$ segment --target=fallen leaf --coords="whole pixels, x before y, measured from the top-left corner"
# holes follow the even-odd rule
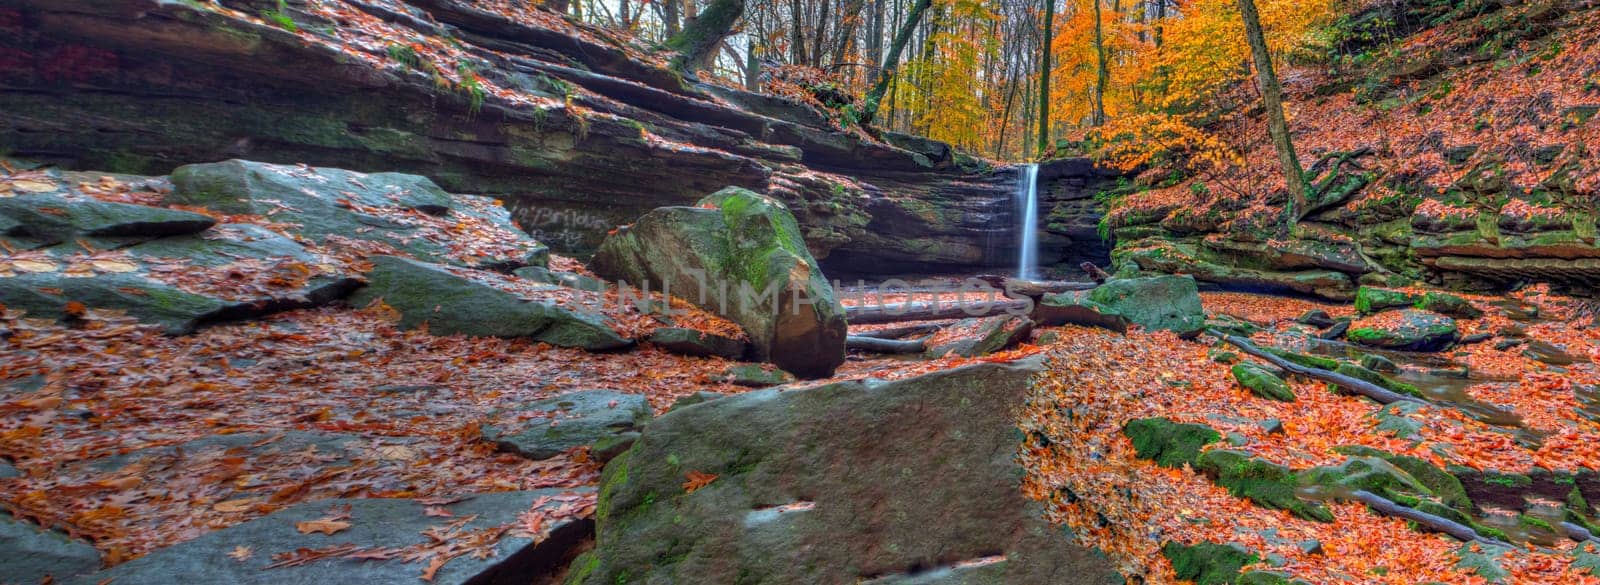
[[[239,545],[234,548],[228,555],[234,559],[241,562],[250,558],[252,554],[252,551],[250,547]]]
[[[436,555],[431,558],[428,565],[423,571],[421,578],[423,581],[432,582],[437,572],[450,560],[442,555]]]
[[[138,265],[126,261],[108,260],[96,260],[91,262],[91,266],[96,270],[109,273],[123,273],[134,272],[138,270]]]
[[[427,506],[424,510],[424,515],[431,517],[451,517],[454,515],[449,510],[439,506]]]
[[[296,528],[301,534],[321,533],[327,535],[332,535],[342,531],[350,527],[351,523],[343,521],[324,519],[303,521],[296,524]]]
[[[687,481],[682,485],[687,494],[691,493],[710,484],[719,477],[717,474],[710,474],[692,470],[686,473]]]
[[[14,269],[20,272],[37,273],[45,273],[57,271],[58,266],[52,262],[33,260],[16,260],[11,263]]]
[[[29,179],[19,179],[11,182],[11,186],[18,191],[36,193],[54,191],[57,186],[52,182]]]
[[[417,458],[418,454],[416,450],[410,447],[398,445],[387,445],[378,448],[378,452],[383,459],[394,461],[409,461]]]
[[[253,509],[255,505],[259,502],[259,498],[243,498],[219,502],[213,506],[213,510],[220,512],[229,513],[243,512]]]

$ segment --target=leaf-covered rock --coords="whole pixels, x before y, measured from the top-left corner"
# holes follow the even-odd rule
[[[554,398],[534,402],[512,410],[495,413],[496,418],[507,422],[482,426],[482,440],[497,444],[501,449],[535,460],[552,458],[576,447],[602,445],[609,449],[595,449],[596,454],[604,453],[600,460],[606,460],[631,444],[650,420],[652,412],[645,396],[609,390],[587,390],[566,393]]]
[[[1439,351],[1452,346],[1460,337],[1455,320],[1440,314],[1414,309],[1405,309],[1381,314],[1356,321],[1347,334],[1349,340],[1359,344],[1383,349],[1426,352]]]
[[[462,268],[460,275],[446,266],[391,256],[373,258],[373,268],[365,275],[369,283],[351,298],[360,307],[379,299],[400,313],[400,326],[404,328],[428,327],[429,332],[439,335],[462,334],[471,336],[526,337],[564,347],[576,347],[593,350],[606,350],[624,347],[631,343],[607,325],[600,313],[562,306],[552,302],[525,300],[473,277],[473,271]],[[493,278],[485,274],[477,278]]]

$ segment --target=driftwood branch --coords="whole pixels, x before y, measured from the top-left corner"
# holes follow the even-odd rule
[[[920,353],[925,351],[928,337],[912,340],[883,339],[879,338],[851,335],[846,337],[846,348],[854,350],[885,354],[903,354]]]
[[[1285,371],[1332,384],[1349,392],[1365,396],[1385,405],[1397,402],[1410,402],[1422,404],[1428,403],[1417,398],[1400,394],[1365,381],[1331,371],[1309,367],[1294,363],[1260,349],[1244,338],[1227,335],[1215,330],[1209,330],[1210,334],[1235,346],[1245,353],[1264,360]]]
[[[942,320],[971,317],[994,316],[1011,313],[1025,313],[1033,306],[1029,299],[1012,300],[1008,299],[991,300],[958,302],[925,302],[886,304],[870,304],[845,307],[845,316],[848,323],[856,325]]]
[[[1487,545],[1506,547],[1511,544],[1482,536],[1470,527],[1448,519],[1404,506],[1371,492],[1364,490],[1359,490],[1354,493],[1354,498],[1379,514],[1401,518],[1411,521],[1422,527],[1445,534],[1466,542],[1475,542]]]
[[[1600,537],[1598,537],[1586,528],[1572,522],[1562,522],[1558,525],[1569,539],[1579,542],[1592,542],[1600,544]]]
[[[1082,262],[1079,267],[1097,284],[1103,284],[1114,277],[1091,262]]]

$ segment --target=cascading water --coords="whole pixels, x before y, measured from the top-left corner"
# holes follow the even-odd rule
[[[1019,239],[1018,266],[1018,278],[1024,280],[1036,280],[1038,276],[1038,198],[1037,187],[1038,165],[1028,164],[1020,167],[1016,197]]]

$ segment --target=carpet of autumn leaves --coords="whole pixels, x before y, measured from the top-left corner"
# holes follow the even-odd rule
[[[1444,403],[1425,407],[1412,418],[1424,422],[1419,438],[1401,439],[1377,429],[1376,404],[1362,398],[1335,394],[1313,382],[1291,379],[1298,398],[1292,404],[1261,399],[1236,384],[1225,366],[1208,358],[1208,343],[1181,341],[1167,332],[1118,334],[1069,327],[1061,330],[1060,343],[1047,348],[1048,367],[1023,418],[1023,426],[1050,438],[1048,445],[1026,444],[1021,456],[1027,470],[1024,493],[1047,504],[1049,517],[1070,527],[1085,543],[1105,550],[1125,574],[1142,576],[1147,583],[1177,583],[1170,564],[1159,552],[1163,543],[1235,542],[1257,552],[1282,556],[1284,565],[1271,568],[1314,583],[1483,583],[1484,578],[1456,565],[1462,544],[1448,537],[1415,531],[1402,520],[1377,516],[1358,503],[1329,503],[1337,521],[1330,525],[1308,521],[1234,497],[1195,471],[1163,468],[1139,458],[1120,430],[1130,420],[1159,416],[1209,426],[1245,441],[1238,449],[1297,470],[1343,461],[1334,446],[1362,445],[1426,459],[1438,465],[1453,464],[1506,471],[1595,469],[1600,463],[1600,424],[1579,414],[1580,404],[1573,387],[1596,382],[1597,368],[1586,360],[1559,369],[1479,343],[1453,356],[1473,363],[1510,362],[1496,373],[1511,374],[1510,380],[1473,384],[1471,396],[1514,410],[1543,440],[1538,446],[1519,444],[1508,429],[1484,423]],[[1600,577],[1571,565],[1574,541],[1552,545],[1525,545],[1501,560],[1511,583],[1600,583]],[[1307,308],[1333,308],[1305,301],[1223,293],[1204,294],[1208,314],[1231,314],[1276,326],[1255,336],[1258,343],[1268,343],[1293,330],[1292,319]],[[1600,347],[1600,331],[1567,322],[1574,301],[1537,290],[1519,296],[1544,310],[1551,319],[1533,326],[1575,354],[1587,355]],[[1311,555],[1296,545],[1311,538],[1321,542],[1323,553]],[[1271,433],[1255,421],[1282,420],[1282,433]],[[1505,315],[1480,302],[1489,312],[1483,322],[1503,320]]]

